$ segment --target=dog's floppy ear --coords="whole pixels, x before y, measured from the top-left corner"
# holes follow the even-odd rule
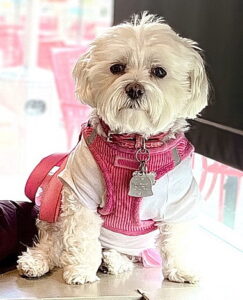
[[[201,56],[198,51],[201,50],[194,41],[187,39],[183,39],[187,46],[189,46],[192,53],[192,63],[191,70],[189,74],[191,96],[188,103],[186,110],[186,114],[187,118],[195,118],[200,111],[207,105],[208,101],[208,82],[204,64],[204,62]]]
[[[89,51],[82,55],[78,60],[73,70],[73,77],[75,81],[75,93],[78,99],[83,103],[93,106],[92,103],[92,96],[90,87],[89,72],[91,57],[91,50],[89,50]]]

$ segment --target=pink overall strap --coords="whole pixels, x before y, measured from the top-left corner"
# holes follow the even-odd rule
[[[26,183],[25,188],[25,195],[32,201],[36,200],[35,199],[36,194],[37,190],[43,181],[50,171],[54,166],[60,166],[64,159],[67,157],[68,153],[57,153],[48,156],[42,159],[39,163],[34,169],[31,173]]]

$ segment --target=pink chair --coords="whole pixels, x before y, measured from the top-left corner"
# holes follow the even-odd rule
[[[60,99],[60,103],[67,135],[68,145],[69,149],[72,145],[72,139],[74,131],[81,128],[79,126],[87,120],[90,112],[90,108],[88,106],[80,104],[75,97],[74,81],[72,77],[72,70],[76,61],[81,54],[85,52],[86,47],[80,47],[78,48],[61,48],[53,49],[52,54],[52,58],[53,70],[56,83],[57,91]]]
[[[0,52],[2,52],[2,67],[8,67],[13,66],[22,65],[23,61],[23,46],[21,42],[20,35],[20,27],[15,25],[0,25]]]
[[[52,52],[53,48],[64,48],[65,46],[64,42],[60,40],[56,40],[55,37],[50,37],[46,38],[45,36],[40,36],[39,46],[38,51],[38,66],[42,68],[48,69],[52,69],[53,66],[52,61]]]
[[[205,156],[201,158],[202,166],[202,172],[200,180],[199,185],[200,190],[202,191],[207,188],[206,197],[205,195],[205,200],[208,200],[214,189],[217,181],[219,177],[220,182],[219,189],[218,216],[218,220],[222,222],[223,220],[224,213],[225,199],[224,191],[226,179],[229,176],[233,176],[237,178],[238,184],[238,190],[240,186],[240,182],[243,177],[243,172],[239,170],[233,168],[216,161],[210,164],[209,165],[208,160]],[[207,179],[207,175],[209,175],[209,173],[213,175],[209,185],[206,184]],[[239,191],[237,191],[237,194],[239,194]]]

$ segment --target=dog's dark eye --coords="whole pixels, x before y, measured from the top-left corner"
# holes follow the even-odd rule
[[[151,74],[159,78],[162,78],[166,76],[167,74],[165,70],[161,67],[155,67],[151,69]]]
[[[120,74],[124,73],[125,67],[127,67],[123,64],[115,64],[111,66],[110,69],[111,73],[114,74]]]

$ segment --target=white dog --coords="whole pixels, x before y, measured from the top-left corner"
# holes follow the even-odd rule
[[[30,277],[39,277],[55,267],[62,267],[64,279],[68,284],[81,284],[98,280],[97,271],[102,263],[111,275],[131,270],[133,266],[132,258],[137,258],[143,261],[150,260],[150,250],[158,248],[161,254],[164,277],[172,281],[195,283],[198,279],[198,273],[194,268],[197,264],[195,245],[194,221],[200,202],[198,188],[193,177],[190,165],[192,146],[185,138],[183,133],[187,128],[186,119],[195,117],[207,105],[208,85],[203,60],[198,52],[200,50],[195,42],[181,37],[177,34],[160,18],[144,13],[141,18],[135,16],[132,22],[112,27],[92,43],[87,53],[80,58],[75,67],[74,72],[78,97],[83,102],[94,108],[89,124],[83,129],[80,142],[70,155],[65,168],[59,176],[63,183],[61,211],[57,221],[53,223],[37,220],[39,232],[38,242],[19,257],[18,266],[20,273]]]

